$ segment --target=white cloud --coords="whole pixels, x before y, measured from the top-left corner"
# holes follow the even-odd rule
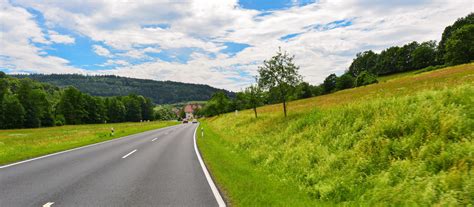
[[[10,5],[7,1],[0,0],[0,68],[8,69],[14,72],[59,73],[57,72],[71,73],[84,73],[84,70],[83,70],[68,66],[68,60],[61,58],[47,55],[42,49],[34,44],[42,44],[47,45],[52,43],[46,39],[44,33],[34,20],[33,17],[26,9]]]
[[[259,64],[274,54],[279,46],[296,56],[295,62],[300,65],[302,75],[312,84],[320,83],[330,73],[340,74],[346,69],[357,52],[372,49],[376,51],[394,45],[400,45],[412,41],[439,40],[444,27],[453,23],[456,19],[472,12],[472,3],[464,0],[443,1],[439,0],[430,1],[332,0],[321,0],[316,3],[273,12],[267,15],[260,15],[260,11],[243,9],[238,5],[237,0],[230,0],[150,1],[42,1],[18,0],[18,4],[41,11],[46,20],[47,27],[63,27],[90,38],[95,41],[104,43],[107,47],[121,52],[114,53],[99,45],[94,45],[94,51],[100,56],[152,60],[146,53],[157,53],[168,49],[199,48],[187,63],[164,62],[158,59],[149,62],[131,65],[111,60],[104,64],[118,65],[115,69],[99,71],[100,72],[134,77],[202,83],[234,90],[238,90],[251,82]],[[17,12],[16,17],[1,11],[2,18],[6,23],[2,31],[2,44],[11,46],[20,45],[23,50],[5,54],[14,57],[23,57],[22,61],[7,61],[16,68],[32,68],[39,67],[37,62],[55,64],[47,71],[62,72],[81,70],[68,66],[67,60],[40,55],[42,50],[31,45],[28,41],[47,44],[48,40],[26,10],[3,3],[8,12]],[[228,41],[252,45],[234,56],[227,55],[218,52],[225,47],[221,44]],[[353,24],[346,27],[330,29],[311,29],[311,26],[328,24],[340,20],[350,20]],[[296,33],[302,34],[285,42],[279,39],[283,36]],[[144,25],[168,24],[168,28],[148,27]],[[215,54],[217,58],[208,58],[209,53]],[[30,60],[28,56],[32,54],[37,55]],[[9,30],[4,36],[3,31]]]
[[[49,30],[48,32],[50,40],[55,43],[70,44],[71,44],[75,43],[75,39],[73,37],[66,35],[62,35],[57,32],[53,31],[54,30]]]
[[[109,50],[99,45],[94,45],[92,46],[93,51],[98,55],[106,57],[112,57],[112,55]]]
[[[117,65],[122,66],[128,66],[131,64],[126,61],[122,60],[107,60],[106,63],[99,65],[102,66],[113,66]]]

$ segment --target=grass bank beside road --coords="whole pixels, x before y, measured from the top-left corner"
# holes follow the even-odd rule
[[[204,158],[217,182],[224,190],[235,206],[311,206],[325,204],[364,205],[433,205],[462,206],[474,203],[474,63],[396,78],[386,82],[338,92],[327,95],[289,103],[289,117],[284,118],[279,104],[259,108],[259,118],[255,119],[251,111],[232,113],[202,120],[206,136],[198,141]],[[297,196],[283,196],[271,190],[279,186],[286,195],[292,192]]]
[[[233,145],[226,140],[222,139],[220,134],[216,134],[206,123],[201,123],[200,127],[206,128],[204,138],[198,132],[198,143],[201,153],[205,158],[206,164],[224,195],[225,199],[230,202],[232,206],[310,206],[314,205],[316,201],[312,199],[290,182],[286,182],[277,177],[267,176],[268,174],[263,169],[256,168],[255,164],[248,155],[240,153],[240,151],[235,149]],[[317,202],[319,206],[327,203]]]
[[[179,124],[180,122],[168,121],[154,122],[132,123],[97,124],[85,125],[71,125],[56,127],[29,129],[0,130],[0,165],[6,164],[31,158],[66,150],[87,145],[117,138],[146,131]],[[111,128],[114,128],[115,132],[113,136],[110,136]]]

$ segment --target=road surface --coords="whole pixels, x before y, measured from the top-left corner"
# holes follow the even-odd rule
[[[194,148],[193,136],[197,124],[189,123],[146,132],[99,144],[78,149],[15,165],[0,168],[0,207],[28,206],[155,206],[218,206],[217,201],[206,178]]]

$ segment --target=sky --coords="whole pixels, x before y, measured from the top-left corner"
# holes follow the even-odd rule
[[[47,73],[110,74],[137,78],[205,84],[234,91],[239,91],[253,83],[259,66],[277,52],[279,47],[295,56],[295,63],[300,66],[300,73],[310,84],[319,84],[331,73],[341,74],[346,70],[357,53],[368,50],[380,51],[388,47],[416,41],[440,40],[444,28],[456,20],[474,11],[474,2],[467,0],[434,1],[420,0],[404,0],[394,1],[372,0],[199,0],[82,0],[49,0],[45,1],[27,0],[0,0],[0,70],[9,73]]]

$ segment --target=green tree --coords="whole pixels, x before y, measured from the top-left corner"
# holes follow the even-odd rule
[[[141,103],[139,97],[136,95],[133,94],[128,96],[124,99],[124,103],[126,110],[126,117],[125,115],[126,121],[138,122],[143,119],[142,118]]]
[[[434,65],[436,65],[436,52],[437,54],[436,47],[436,42],[434,41],[428,41],[422,43],[412,52],[413,62],[413,68],[411,69],[419,69]]]
[[[463,26],[463,27],[453,32],[449,39],[446,41],[445,55],[444,59],[447,64],[454,65],[459,64],[468,63],[474,60],[474,21],[473,24]]]
[[[27,77],[37,81],[54,84],[54,85],[62,87],[73,86],[82,92],[88,94],[95,96],[108,97],[115,97],[126,96],[132,93],[135,93],[152,99],[153,103],[162,104],[166,104],[193,101],[202,101],[210,99],[212,94],[223,89],[218,89],[202,84],[197,84],[183,83],[171,81],[158,81],[123,77],[107,75],[99,75],[95,76],[74,74],[32,74],[15,75],[15,77],[23,78]],[[225,90],[229,97],[234,97],[234,93]]]
[[[85,94],[84,95],[84,104],[85,102],[84,108],[87,113],[87,115],[85,118],[85,123],[103,123],[106,119],[106,108],[105,103],[103,99],[99,97],[95,97]]]
[[[455,31],[465,26],[466,25],[473,25],[474,23],[474,13],[471,13],[465,17],[457,19],[453,24],[454,25],[447,26],[444,30],[440,41],[438,45],[438,47],[437,60],[442,64],[444,64],[445,59],[446,55],[447,43]]]
[[[376,76],[370,73],[366,72],[363,72],[356,77],[355,82],[355,86],[362,86],[371,84],[376,83],[378,82]]]
[[[45,91],[41,90],[42,91],[38,91],[36,100],[39,102],[37,102],[40,107],[40,125],[41,127],[50,126],[55,126],[55,121],[53,109],[53,104],[48,100],[47,96],[48,96]]]
[[[186,118],[186,114],[184,110],[184,108],[182,108],[179,112],[179,118],[182,119]]]
[[[241,92],[237,92],[235,97],[232,102],[233,102],[233,107],[237,110],[242,110],[247,108],[248,107],[246,101],[247,101],[246,98],[247,98],[245,92],[245,91]]]
[[[231,109],[232,103],[227,94],[221,91],[220,91],[213,94],[210,100],[207,101],[204,107],[200,113],[205,116],[213,116],[222,114],[230,111]]]
[[[34,91],[33,81],[29,79],[21,79],[19,88],[17,92],[19,100],[25,110],[26,114],[25,115],[24,126],[28,128],[36,128],[41,126],[40,115],[41,117],[39,105],[35,102],[39,100],[36,100],[42,96],[35,90]]]
[[[58,104],[58,110],[64,117],[66,124],[82,124],[87,117],[87,112],[85,109],[85,102],[84,95],[80,91],[73,87],[68,87],[63,93]]]
[[[210,102],[215,105],[216,109],[217,115],[229,112],[230,108],[229,106],[230,104],[230,100],[228,96],[224,92],[220,91],[215,93],[214,93],[211,98]]]
[[[415,69],[414,68],[414,59],[412,55],[414,51],[418,48],[419,44],[415,41],[412,42],[404,45],[398,49],[397,58],[397,63],[396,68],[394,72],[402,72]]]
[[[308,83],[303,81],[296,87],[295,93],[295,97],[296,99],[300,99],[309,98],[313,96],[312,86]]]
[[[263,92],[261,88],[257,85],[252,85],[248,87],[247,87],[244,92],[247,106],[253,109],[255,117],[256,118],[258,118],[257,111],[257,107],[261,106],[263,103]]]
[[[141,105],[142,117],[144,120],[153,120],[154,118],[154,109],[153,111],[154,105],[151,99],[149,98],[142,97],[141,101]]]
[[[323,94],[327,94],[333,92],[336,88],[337,76],[334,74],[330,74],[330,75],[326,77],[326,78],[322,84],[323,92]]]
[[[2,128],[4,120],[4,108],[1,106],[3,106],[4,98],[6,95],[7,94],[9,85],[8,82],[5,77],[6,77],[5,72],[4,74],[1,70],[0,73],[0,128]]]
[[[370,50],[362,53],[358,53],[355,58],[352,62],[349,68],[348,73],[349,73],[354,77],[355,77],[359,74],[364,71],[367,71],[374,72],[377,61],[377,54]]]
[[[318,96],[323,94],[323,90],[322,83],[321,85],[313,86],[311,86],[312,95],[314,96]]]
[[[113,98],[108,98],[106,102],[107,108],[107,115],[108,121],[113,123],[122,122],[125,120],[126,109],[125,106],[120,99],[119,99],[115,97]]]
[[[26,113],[22,105],[18,99],[15,95],[6,95],[3,103],[1,107],[4,109],[4,116],[7,117],[7,121],[6,121],[2,124],[2,128],[8,129],[15,128],[22,128],[23,126],[24,121],[25,117],[25,113]]]
[[[9,84],[8,80],[5,78],[0,78],[0,103],[3,99],[4,95],[8,92]]]
[[[153,119],[160,120],[172,120],[177,118],[176,114],[175,114],[170,106],[157,106],[154,108],[154,112],[155,118]]]
[[[375,73],[373,74],[380,75],[386,75],[398,72],[399,71],[398,67],[399,63],[399,51],[400,47],[396,46],[395,47],[391,47],[382,51],[378,56],[377,61],[375,68]]]
[[[286,51],[282,52],[280,48],[276,55],[269,60],[265,60],[262,67],[261,65],[258,70],[259,75],[259,79],[258,83],[261,88],[267,90],[276,89],[277,95],[278,100],[282,102],[283,106],[284,116],[287,117],[287,108],[286,103],[289,95],[291,95],[291,91],[301,82],[302,78],[298,73],[299,67],[294,64],[294,56],[290,56]]]
[[[350,88],[354,87],[355,78],[350,74],[349,73],[345,73],[336,79],[336,90],[341,90]]]

